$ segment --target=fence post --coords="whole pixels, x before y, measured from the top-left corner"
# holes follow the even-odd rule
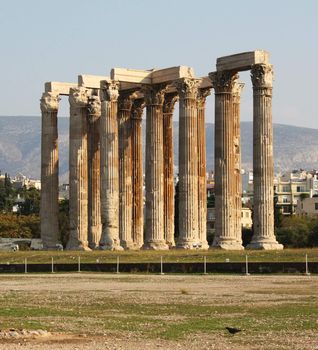
[[[27,260],[27,258],[25,258],[25,273],[28,273]]]
[[[248,268],[248,257],[246,254],[246,272],[245,274],[246,276],[250,275]]]
[[[116,273],[119,274],[120,270],[119,272],[119,267],[120,261],[119,260],[119,256],[117,256],[117,262]]]
[[[206,256],[204,256],[204,273],[202,274],[206,275],[207,273],[207,267]]]
[[[309,276],[310,274],[308,266],[308,256],[306,253],[305,258],[305,275]]]
[[[51,273],[54,273],[54,259],[52,255],[51,262]]]
[[[81,260],[79,255],[78,257],[78,271],[80,274],[81,270]]]
[[[163,258],[161,255],[160,264],[160,274],[163,275],[164,275],[163,268]]]

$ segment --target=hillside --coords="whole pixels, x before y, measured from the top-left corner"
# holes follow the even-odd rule
[[[40,178],[40,143],[41,121],[40,117],[6,117],[0,117],[0,171],[5,171],[14,176],[18,171],[28,176],[36,178]],[[310,169],[318,168],[318,130],[285,125],[274,124],[274,149],[275,169],[280,171],[295,169],[299,168]],[[68,163],[68,118],[59,118],[60,175],[63,181],[67,181]],[[244,122],[241,124],[242,154],[242,164],[243,168],[252,168],[252,122]],[[213,169],[214,159],[214,124],[206,124],[207,140],[207,165],[208,169]],[[174,123],[175,162],[177,163],[178,141],[178,122]]]

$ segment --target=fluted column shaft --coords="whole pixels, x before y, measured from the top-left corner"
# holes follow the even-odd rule
[[[120,93],[118,103],[118,117],[119,139],[119,233],[122,247],[126,249],[134,249],[134,244],[132,234],[132,197],[133,199],[132,190],[132,135],[131,112],[133,101],[133,96],[132,92],[126,92],[124,93]]]
[[[87,90],[83,87],[70,89],[69,97],[70,107],[70,136],[69,169],[69,179],[70,193],[69,197],[70,217],[70,237],[67,245],[67,249],[74,250],[89,250],[88,245],[88,165],[87,161],[88,157],[87,150],[88,112],[87,108],[88,100]]]
[[[58,138],[57,117],[59,102],[59,96],[49,92],[47,92],[42,95],[41,102],[42,121],[41,138],[41,191],[40,214],[41,238],[43,243],[44,249],[57,249],[56,245],[60,243],[60,238],[58,220],[58,214],[59,210],[58,201],[58,183],[59,166],[58,143]]]
[[[188,249],[193,249],[199,244],[198,229],[198,162],[197,117],[197,97],[199,81],[195,79],[182,79],[176,84],[179,95],[179,235],[177,244],[177,248]]]
[[[168,249],[164,236],[164,182],[163,153],[163,106],[165,87],[160,85],[152,85],[144,88],[146,107],[146,225],[144,249]]]
[[[88,239],[90,248],[94,249],[98,248],[101,235],[101,221],[100,198],[100,124],[101,106],[99,96],[93,96],[89,99],[88,106]]]
[[[241,170],[241,151],[240,128],[240,101],[241,91],[245,85],[243,83],[239,83],[235,82],[233,90],[233,112],[234,134],[234,155],[235,159],[234,164],[234,179],[233,183],[234,187],[234,205],[235,209],[234,224],[234,233],[237,238],[237,242],[242,246],[242,228],[241,223],[242,201],[242,193]]]
[[[237,242],[237,238],[234,231],[234,218],[236,214],[235,208],[234,187],[234,165],[235,161],[234,148],[234,129],[233,106],[233,90],[237,75],[232,72],[226,71],[219,71],[209,75],[215,90],[215,214],[216,218],[215,227],[215,236],[212,246],[225,249],[243,249],[242,245]]]
[[[132,210],[132,239],[134,244],[136,248],[141,248],[144,242],[143,233],[143,173],[142,140],[142,117],[144,105],[144,101],[141,99],[139,99],[134,101],[132,108],[131,118],[132,134],[132,195],[133,199]]]
[[[119,184],[118,179],[119,175],[118,166],[118,129],[117,116],[119,88],[119,83],[114,81],[111,82],[101,81],[101,107],[100,130],[100,165],[101,187],[100,193],[101,197],[101,210],[102,232],[100,242],[100,249],[107,250],[120,250],[124,249],[120,246],[119,229]]]
[[[163,108],[163,137],[164,159],[164,234],[165,240],[169,247],[175,247],[174,228],[174,217],[175,213],[174,206],[174,171],[173,140],[173,113],[175,104],[178,99],[178,95],[174,93],[170,93],[165,95],[164,103]]]
[[[272,119],[272,74],[273,76],[272,66],[268,65],[255,65],[252,69],[251,74],[253,86],[253,180],[254,188],[253,211],[253,227],[254,233],[251,244],[247,247],[257,249],[281,249],[284,247],[277,243],[274,233],[274,186],[273,182],[274,176],[273,171],[273,142]]]
[[[206,97],[210,94],[211,88],[207,89],[199,89],[197,101],[197,130],[198,152],[198,235],[200,244],[202,249],[208,249],[207,234],[206,223],[207,225],[207,207],[206,164],[206,140],[205,119]]]

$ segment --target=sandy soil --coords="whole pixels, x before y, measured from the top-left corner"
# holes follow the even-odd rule
[[[228,304],[239,304],[248,298],[250,303],[257,305],[286,302],[286,298],[292,301],[305,296],[317,295],[318,277],[298,276],[229,276],[209,275],[205,276],[181,275],[145,275],[71,274],[33,275],[0,275],[0,295],[10,291],[19,291],[39,294],[44,296],[48,293],[70,292],[75,291],[85,298],[89,297],[92,301],[95,297],[115,295],[125,301],[141,304],[152,304],[181,303],[185,305],[190,304],[203,304],[207,301]],[[237,337],[249,337],[245,330],[234,337],[224,332],[199,333],[191,334],[181,340],[175,341],[163,339],[145,339],[134,332],[126,332],[120,333],[108,332],[103,335],[83,334],[50,333],[44,336],[25,337],[19,337],[12,339],[0,339],[0,349],[6,350],[21,349],[32,349],[51,350],[55,349],[76,350],[107,349],[111,350],[170,349],[176,350],[181,349],[236,349],[240,350],[273,349],[318,350],[318,331],[317,336],[311,331],[306,331],[301,334],[283,334],[279,336],[270,333],[257,335],[254,344],[247,345],[237,341]]]

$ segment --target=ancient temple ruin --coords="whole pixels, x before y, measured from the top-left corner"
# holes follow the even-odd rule
[[[142,70],[113,68],[109,77],[103,76],[79,75],[77,83],[46,82],[41,102],[42,119],[41,196],[41,235],[45,249],[55,249],[59,243],[58,210],[58,141],[57,118],[60,96],[69,96],[70,112],[69,180],[70,196],[70,236],[67,249],[77,250],[104,249],[111,250],[134,249],[153,249],[162,250],[171,248],[192,249],[208,249],[206,226],[207,205],[206,184],[205,101],[213,88],[215,93],[215,184],[216,206],[216,232],[213,246],[225,249],[243,249],[241,233],[240,120],[240,93],[244,84],[238,81],[238,71],[251,70],[253,91],[254,213],[254,235],[249,248],[262,249],[281,249],[274,236],[272,106],[272,67],[269,63],[269,54],[264,51],[254,51],[218,58],[216,72],[210,72],[207,77],[196,78],[192,68],[182,66],[163,69]],[[178,237],[175,238],[174,218],[175,214],[172,123],[174,106],[179,101],[179,130]],[[144,160],[142,154],[142,117],[146,108],[146,154]],[[143,162],[145,162],[145,182],[143,178]]]

